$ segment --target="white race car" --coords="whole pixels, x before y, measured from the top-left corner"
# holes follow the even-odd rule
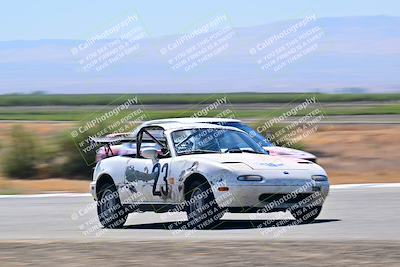
[[[185,228],[205,229],[215,225],[225,212],[263,212],[290,211],[297,220],[307,222],[314,220],[319,214],[329,190],[329,184],[326,172],[318,165],[309,161],[268,155],[248,134],[238,128],[202,123],[155,123],[146,125],[136,131],[136,136],[126,136],[124,142],[129,142],[129,138],[135,143],[136,151],[128,154],[106,158],[97,163],[90,187],[91,193],[97,202],[99,220],[104,227],[115,228],[123,226],[129,213],[143,211],[167,212],[186,211],[188,216]],[[105,145],[112,142],[110,138],[106,140],[94,140]]]

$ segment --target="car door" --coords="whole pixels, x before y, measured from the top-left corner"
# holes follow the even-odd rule
[[[125,173],[125,182],[127,190],[130,194],[124,195],[124,204],[153,203],[166,203],[170,202],[168,180],[170,173],[170,168],[171,160],[168,151],[164,150],[163,142],[167,142],[164,140],[158,140],[157,137],[162,138],[163,132],[156,134],[153,132],[151,135],[138,138],[139,146],[138,144],[139,155],[130,159],[127,163]],[[152,149],[157,151],[157,157],[152,159],[142,157],[142,152],[146,149]]]
[[[153,167],[152,160],[148,159],[140,158],[132,158],[127,162],[124,175],[125,191],[126,194],[123,197],[124,204],[137,204],[149,202],[153,200],[151,192],[147,190],[149,184],[153,183],[155,176],[153,171]]]

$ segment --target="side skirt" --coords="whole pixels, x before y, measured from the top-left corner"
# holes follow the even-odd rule
[[[186,211],[184,205],[183,207],[177,204],[141,204],[139,205],[124,205],[124,208],[126,208],[131,212],[147,212],[149,211],[158,213],[171,212],[182,212]],[[230,207],[226,210],[231,213],[261,213],[259,212],[264,210],[263,209],[256,207]],[[280,208],[282,209],[276,208],[269,211],[267,212],[271,212],[286,211],[286,209]]]
[[[178,205],[174,204],[141,204],[139,205],[124,205],[124,208],[126,208],[131,212],[143,212],[150,211],[158,213],[171,212],[176,212],[185,211],[184,207],[180,209]]]

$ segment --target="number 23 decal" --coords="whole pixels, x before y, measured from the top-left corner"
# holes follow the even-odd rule
[[[165,163],[161,168],[161,164],[160,163],[156,163],[153,167],[152,172],[155,176],[155,178],[152,190],[153,195],[156,196],[167,195],[168,193],[168,183],[167,179],[168,175],[168,167],[169,169],[168,163]],[[163,187],[162,185],[161,187],[161,191],[157,191],[157,184],[160,177],[160,174],[163,175],[163,180],[165,183],[165,191]]]

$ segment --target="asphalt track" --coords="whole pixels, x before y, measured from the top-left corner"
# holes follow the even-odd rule
[[[249,219],[249,214],[227,214],[223,219],[222,224],[212,230],[184,231],[166,230],[171,223],[186,218],[182,213],[165,216],[153,213],[144,213],[130,216],[124,229],[116,230],[91,229],[90,225],[98,225],[95,211],[90,196],[79,194],[30,195],[20,196],[0,196],[0,266],[10,267],[15,266],[124,266],[265,266],[383,266],[400,266],[400,216],[398,207],[400,203],[400,184],[377,184],[373,185],[353,185],[335,186],[331,191],[320,217],[314,223],[296,225],[289,214],[279,213],[268,214],[261,217]]]
[[[162,240],[166,241],[183,240],[300,240],[329,240],[333,241],[360,240],[373,240],[400,241],[400,215],[399,211],[400,197],[400,184],[377,184],[373,185],[334,186],[330,192],[321,214],[314,223],[297,225],[289,213],[277,213],[265,214],[258,216],[254,214],[228,214],[224,216],[221,224],[212,230],[182,231],[177,227],[168,228],[173,221],[185,220],[185,213],[165,214],[148,213],[131,214],[124,229],[112,230],[99,229],[95,210],[91,196],[79,194],[69,194],[13,196],[0,196],[0,240],[42,240],[97,241]]]

